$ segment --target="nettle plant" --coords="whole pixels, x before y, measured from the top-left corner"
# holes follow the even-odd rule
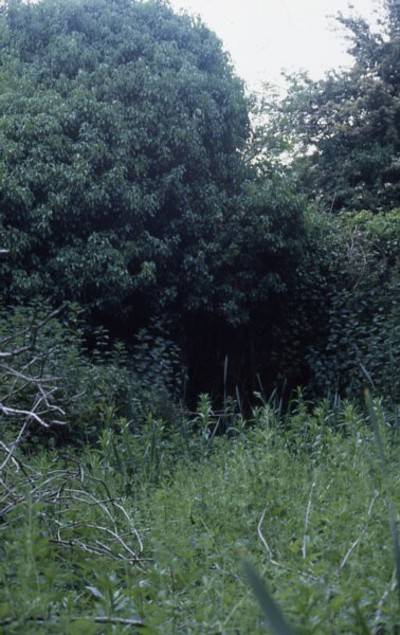
[[[367,385],[378,393],[394,401],[400,401],[400,381],[396,369],[400,353],[400,261],[399,257],[400,235],[400,211],[396,210],[375,215],[370,212],[347,213],[340,216],[335,222],[344,239],[335,267],[337,272],[336,285],[327,291],[326,301],[328,305],[327,336],[324,347],[312,349],[309,358],[316,384],[321,389],[333,388],[345,393],[361,395],[363,387]]]

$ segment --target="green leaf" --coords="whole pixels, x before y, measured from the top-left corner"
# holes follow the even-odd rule
[[[252,589],[263,611],[268,624],[275,635],[295,635],[294,632],[286,621],[280,608],[268,591],[263,581],[249,563],[245,562],[243,566],[245,574]]]

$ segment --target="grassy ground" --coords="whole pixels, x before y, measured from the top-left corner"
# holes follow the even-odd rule
[[[395,582],[395,562],[388,510],[400,511],[398,435],[378,410],[385,455],[384,471],[371,424],[348,403],[335,411],[323,403],[311,411],[301,402],[289,417],[281,418],[268,406],[260,407],[246,425],[239,417],[230,436],[212,438],[212,422],[197,417],[197,434],[181,428],[168,432],[160,422],[150,420],[140,436],[133,436],[121,421],[117,431],[104,433],[99,447],[76,454],[48,452],[20,458],[27,467],[18,471],[11,465],[4,483],[13,493],[13,504],[0,526],[0,631],[7,633],[70,633],[251,634],[269,632],[243,572],[243,562],[249,561],[260,574],[297,634],[394,634],[400,626],[400,604]]]

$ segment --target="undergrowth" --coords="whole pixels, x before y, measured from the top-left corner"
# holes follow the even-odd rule
[[[396,517],[400,510],[398,434],[395,420],[389,419],[377,401],[373,407],[383,446],[385,469],[381,466],[382,453],[377,447],[370,414],[364,414],[350,403],[309,405],[299,399],[287,416],[275,410],[272,404],[262,403],[245,422],[240,414],[232,415],[227,435],[214,434],[218,420],[204,395],[197,414],[173,427],[150,415],[140,431],[132,431],[126,419],[115,420],[112,429],[104,428],[96,448],[49,450],[27,457],[20,448],[15,456],[18,469],[9,469],[2,477],[4,491],[13,502],[8,511],[1,504],[0,545],[0,623],[3,633],[72,633],[225,634],[259,634],[268,630],[244,572],[242,563],[250,561],[282,610],[286,620],[297,634],[391,634],[399,631],[400,617],[392,539],[388,518],[388,503]]]

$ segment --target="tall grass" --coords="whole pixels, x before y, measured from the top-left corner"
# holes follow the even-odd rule
[[[322,402],[314,406],[298,399],[286,416],[271,402],[260,403],[246,422],[238,411],[229,413],[231,430],[228,435],[212,434],[221,413],[216,413],[205,396],[191,420],[179,421],[175,427],[152,415],[141,429],[132,431],[128,421],[120,417],[103,429],[98,445],[74,450],[49,450],[29,456],[20,452],[15,457],[34,477],[31,497],[26,495],[26,476],[14,469],[5,484],[16,500],[12,511],[3,514],[0,529],[0,628],[9,633],[127,633],[257,635],[267,632],[329,635],[393,633],[400,623],[393,554],[394,534],[388,523],[388,500],[394,522],[400,508],[398,439],[389,426],[381,424],[382,412],[377,405],[367,416],[353,404]],[[255,568],[243,573],[242,561],[252,562]],[[372,417],[379,421],[379,447]]]

